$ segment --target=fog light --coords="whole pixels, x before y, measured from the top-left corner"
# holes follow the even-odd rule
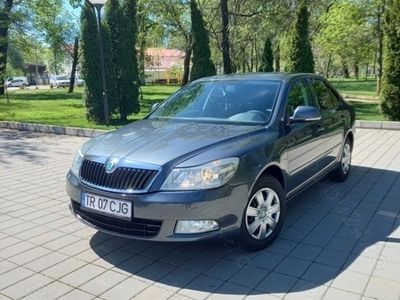
[[[190,221],[178,221],[175,228],[175,233],[178,234],[191,234],[208,232],[217,230],[219,229],[219,225],[216,221],[210,220],[194,220]]]

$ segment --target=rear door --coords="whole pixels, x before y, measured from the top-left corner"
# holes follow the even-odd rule
[[[321,146],[321,136],[322,134],[320,121],[311,121],[313,122],[292,123],[287,126],[286,140],[287,142],[287,158],[288,174],[290,178],[288,185],[288,191],[292,191],[321,170],[321,160],[324,151]],[[305,79],[297,79],[290,86],[286,103],[286,116],[291,117],[298,106],[316,106],[313,97]]]
[[[341,101],[324,80],[316,78],[312,78],[310,81],[311,86],[316,102],[317,102],[321,112],[321,129],[324,133],[323,140],[324,155],[325,157],[323,163],[325,167],[333,163],[340,152],[344,137],[344,132],[345,116],[341,107]]]

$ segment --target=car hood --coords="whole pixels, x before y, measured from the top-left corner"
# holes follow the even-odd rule
[[[215,144],[220,144],[228,140],[250,134],[261,129],[265,129],[265,127],[259,125],[215,124],[190,122],[155,120],[143,120],[128,125],[122,128],[90,140],[81,150],[87,156],[92,156],[102,160],[112,157],[120,161],[124,161],[153,164],[157,166],[161,166],[167,163],[172,162],[178,163],[210,149],[208,147]],[[224,153],[215,153],[215,159],[224,157]]]

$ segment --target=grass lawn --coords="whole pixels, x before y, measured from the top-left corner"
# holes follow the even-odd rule
[[[77,88],[74,94],[68,94],[66,89],[40,90],[17,90],[9,93],[11,103],[7,103],[4,98],[0,98],[0,120],[57,125],[75,127],[80,127],[102,129],[106,129],[105,126],[92,123],[87,121],[85,117],[85,108],[82,99],[83,89]],[[141,112],[137,115],[130,117],[129,122],[143,118],[150,110],[153,103],[160,102],[176,91],[178,87],[174,86],[143,86],[143,100],[141,100]],[[368,120],[385,120],[381,113],[379,103],[371,101],[367,102],[355,101],[350,101],[355,107],[357,115],[357,119]],[[111,128],[116,128],[123,125],[116,120],[112,122]],[[368,81],[368,84],[373,85],[373,81]],[[349,82],[348,84],[355,84]]]
[[[0,120],[33,123],[57,125],[75,127],[81,127],[101,129],[107,129],[102,125],[98,125],[87,121],[85,115],[85,108],[82,99],[83,89],[78,87],[73,94],[68,94],[66,89],[38,90],[20,90],[9,92],[10,103],[6,103],[6,99],[0,97]],[[143,100],[141,100],[141,111],[138,115],[131,116],[129,121],[140,119],[144,117],[150,111],[152,104],[160,102],[176,91],[178,87],[172,86],[142,86],[143,94]],[[122,125],[117,120],[112,122],[111,128],[116,128]]]
[[[376,90],[376,80],[373,78],[368,78],[368,80],[362,79],[357,80],[355,79],[340,79],[335,78],[329,80],[337,89],[340,93],[351,96],[360,96],[377,97]]]

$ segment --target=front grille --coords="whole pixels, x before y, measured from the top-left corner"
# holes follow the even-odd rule
[[[80,204],[78,202],[71,200],[73,212],[81,218],[86,221],[100,229],[103,229],[118,233],[132,236],[149,237],[156,236],[161,228],[162,221],[158,220],[153,220],[137,218],[133,218],[129,221],[122,220],[94,213],[81,209]]]
[[[80,175],[83,181],[100,187],[117,190],[145,190],[157,174],[157,170],[150,170],[133,168],[123,167],[119,167],[111,173],[106,172],[104,164],[88,160],[85,159],[82,164]]]

